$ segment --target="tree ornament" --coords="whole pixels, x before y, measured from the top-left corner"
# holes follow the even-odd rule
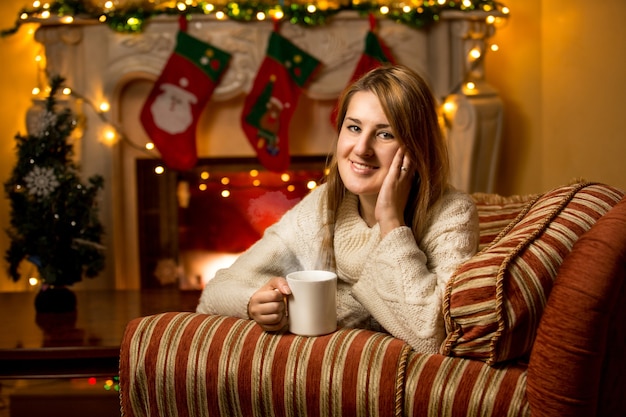
[[[28,192],[31,195],[45,198],[49,196],[59,185],[53,169],[49,167],[43,168],[35,166],[24,178]]]

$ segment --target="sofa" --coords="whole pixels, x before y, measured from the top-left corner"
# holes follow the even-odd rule
[[[562,416],[626,416],[626,200],[622,191],[605,184],[578,181],[535,195],[506,197],[493,194],[472,194],[478,207],[481,231],[479,253],[459,267],[450,280],[444,293],[443,312],[447,335],[438,354],[421,354],[387,333],[361,329],[341,328],[328,336],[310,337],[265,332],[251,320],[184,312],[171,312],[135,319],[127,325],[120,352],[120,402],[123,416]]]

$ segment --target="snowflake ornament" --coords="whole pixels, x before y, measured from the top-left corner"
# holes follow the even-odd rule
[[[56,177],[52,168],[42,168],[36,165],[25,177],[26,187],[30,195],[41,197],[47,197],[60,185]]]
[[[56,113],[44,110],[38,119],[34,121],[30,127],[34,136],[39,137],[43,136],[48,130],[56,124],[58,117]]]

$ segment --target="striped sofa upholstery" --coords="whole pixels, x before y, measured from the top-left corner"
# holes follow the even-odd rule
[[[212,416],[216,415],[237,417],[270,416],[400,416],[403,408],[403,377],[410,348],[407,344],[386,334],[363,330],[343,329],[326,336],[311,338],[286,333],[277,335],[264,332],[253,321],[191,313],[165,313],[135,320],[128,325],[121,351],[120,373],[122,409],[125,416]]]
[[[482,416],[530,416],[525,394],[526,366],[522,365],[499,369],[493,368],[483,363],[438,355],[424,355],[413,352],[408,344],[387,334],[360,329],[341,329],[327,336],[313,337],[265,333],[253,321],[185,312],[171,312],[132,320],[127,327],[121,351],[120,373],[122,415],[130,417],[209,416],[251,417],[256,416],[445,416],[452,412],[480,410]]]
[[[588,231],[571,243],[571,253],[564,253],[562,265],[555,273],[552,289],[545,293],[545,309],[541,309],[528,353],[505,361],[489,361],[481,356],[482,348],[466,356],[447,351],[445,342],[440,354],[423,354],[412,351],[406,343],[385,333],[355,329],[341,329],[329,335],[310,338],[284,333],[265,333],[252,321],[228,317],[176,312],[138,318],[128,324],[120,350],[120,399],[123,416],[469,416],[583,416],[626,415],[626,360],[623,354],[626,343],[626,202],[621,191],[598,184],[579,183],[556,189],[542,195],[511,198],[475,195],[481,221],[482,253],[491,250],[528,219],[529,213],[544,213],[547,206],[552,207],[541,227],[559,225],[559,215],[587,211],[581,208],[591,201],[604,201],[603,215],[581,216],[589,221]],[[554,235],[535,232],[534,237]]]
[[[444,301],[444,316],[448,336],[442,348],[443,354],[481,360],[491,364],[526,357],[530,352],[540,320],[560,265],[579,237],[586,232],[623,197],[623,192],[607,185],[582,182],[560,187],[543,194],[533,197],[523,205],[507,204],[501,215],[508,221],[508,216],[517,215],[477,255],[462,265],[450,279]],[[502,223],[482,221],[485,226]],[[479,211],[485,205],[479,205]]]

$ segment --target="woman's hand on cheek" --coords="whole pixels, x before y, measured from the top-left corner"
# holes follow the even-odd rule
[[[404,218],[404,213],[414,176],[414,170],[409,159],[405,154],[404,148],[400,147],[396,153],[383,183],[376,202],[375,213],[376,219],[379,224],[382,238],[393,229],[405,225]]]
[[[286,326],[288,321],[286,311],[286,306],[285,297],[292,293],[285,278],[281,277],[274,277],[252,295],[249,301],[248,308],[248,316],[255,321],[266,331],[276,331],[280,330]]]

